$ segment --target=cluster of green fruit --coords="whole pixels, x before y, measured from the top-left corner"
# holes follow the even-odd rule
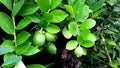
[[[45,47],[45,49],[49,54],[53,55],[57,53],[57,49],[54,43],[56,40],[57,36],[55,34],[51,34],[51,33],[39,30],[40,31],[36,31],[34,34],[33,39],[33,44],[37,47]]]

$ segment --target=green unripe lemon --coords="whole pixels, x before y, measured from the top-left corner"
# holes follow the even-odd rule
[[[33,44],[36,46],[42,46],[45,42],[45,37],[43,33],[39,31],[36,31],[33,37]]]
[[[45,36],[46,40],[50,42],[54,42],[56,39],[56,35],[52,34],[48,32],[45,32]]]
[[[49,54],[53,55],[57,53],[57,49],[55,45],[55,44],[49,42],[47,45],[46,50]]]
[[[74,53],[77,57],[81,57],[83,55],[83,51],[82,47],[78,46],[74,51]]]

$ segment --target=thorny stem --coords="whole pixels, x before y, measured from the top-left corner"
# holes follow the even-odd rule
[[[13,33],[14,37],[15,48],[17,46],[16,41],[16,32],[15,28],[16,30],[15,21],[14,17],[12,17],[13,21],[14,29],[14,35]]]

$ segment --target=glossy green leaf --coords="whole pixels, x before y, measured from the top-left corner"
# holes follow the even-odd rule
[[[54,10],[50,12],[53,16],[53,18],[52,22],[57,23],[61,22],[69,15],[67,13],[62,10]]]
[[[32,65],[27,65],[27,68],[46,68],[46,67],[40,64],[30,64]]]
[[[79,47],[75,48],[74,53],[77,57],[81,57],[83,54],[83,48],[81,46],[77,46]]]
[[[53,9],[57,7],[61,2],[63,0],[51,0],[51,9]]]
[[[44,13],[43,16],[44,19],[49,23],[51,23],[53,19],[53,18],[52,14],[48,13]]]
[[[43,18],[42,18],[39,23],[39,26],[43,28],[46,28],[49,24],[49,22],[48,22]]]
[[[46,30],[50,33],[55,34],[53,33],[57,33],[61,30],[60,29],[57,25],[53,24],[49,24],[46,28]]]
[[[30,35],[27,31],[23,31],[19,33],[16,38],[16,44],[19,45],[24,43],[30,36]]]
[[[18,14],[24,16],[29,15],[35,13],[38,9],[39,7],[35,4],[24,4],[20,10]]]
[[[93,28],[96,24],[96,21],[92,19],[86,19],[85,21],[81,23],[80,28],[80,30],[89,29]]]
[[[18,22],[16,29],[19,30],[23,29],[24,28],[32,22],[32,19],[30,17],[26,17],[24,18]]]
[[[106,39],[105,40],[109,45],[116,46],[117,45],[115,41],[114,40]]]
[[[81,45],[83,42],[83,38],[81,34],[77,36],[77,42]]]
[[[17,64],[17,63],[21,61],[22,57],[20,56],[13,55],[13,56],[8,57],[2,65],[3,68],[10,68]]]
[[[89,33],[88,37],[87,35],[85,39],[84,37],[84,40],[89,40],[93,42],[95,42],[97,38],[96,37],[93,33]]]
[[[26,56],[30,56],[42,51],[43,50],[40,50],[33,46],[29,46],[31,47],[24,53],[22,54]]]
[[[13,48],[9,46],[1,46],[0,49],[0,55],[6,54],[13,51]]]
[[[66,49],[71,50],[75,49],[77,47],[78,43],[76,40],[71,40],[69,41],[68,41],[66,45]]]
[[[81,48],[83,49],[83,55],[87,55],[87,50],[85,48]]]
[[[78,21],[83,18],[87,16],[86,15],[90,12],[91,12],[89,8],[89,6],[85,5],[83,1],[79,0],[74,4],[73,8],[76,21]]]
[[[6,6],[9,10],[12,10],[12,0],[0,0],[0,2]]]
[[[8,54],[4,54],[4,55],[3,59],[5,63],[6,60],[7,59],[11,56],[16,55],[13,53],[6,53]]]
[[[67,39],[69,39],[73,36],[72,35],[66,27],[64,27],[62,31],[63,36]]]
[[[94,42],[89,40],[85,40],[84,42],[83,40],[82,46],[88,48],[92,47],[94,44]]]
[[[26,42],[22,44],[17,46],[16,49],[16,54],[19,54],[17,55],[25,53],[30,47],[31,43],[30,42]]]
[[[50,0],[36,0],[37,3],[39,7],[42,12],[47,12],[49,10],[50,6]]]
[[[0,12],[0,26],[5,32],[9,34],[13,34],[14,32],[14,25],[12,19],[6,14],[2,12]]]
[[[13,52],[15,47],[14,48],[14,44],[13,41],[9,40],[5,40],[1,45],[2,46],[8,46],[12,48],[12,51],[10,52]]]
[[[42,18],[40,14],[36,12],[37,13],[32,14],[26,17],[30,17],[32,20],[32,22],[37,23],[39,23],[41,18]]]
[[[18,1],[14,2],[12,13],[12,15],[14,18],[19,11],[24,3],[25,0],[16,0]]]
[[[89,35],[90,34],[90,30],[86,29],[84,31],[83,29],[80,33],[80,35],[81,35],[83,40],[87,40],[86,39]]]
[[[76,36],[79,32],[78,26],[77,22],[70,22],[68,26],[68,28],[70,32],[73,36]]]
[[[74,14],[73,7],[69,5],[64,5],[66,9],[71,15],[72,17]]]

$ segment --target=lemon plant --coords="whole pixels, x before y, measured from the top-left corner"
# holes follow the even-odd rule
[[[38,64],[25,65],[23,61],[22,60],[22,56],[31,56],[38,53],[42,52],[42,50],[46,50],[46,52],[52,55],[56,55],[57,53],[57,44],[55,44],[55,42],[59,36],[58,33],[62,33],[63,36],[68,40],[65,46],[66,46],[66,49],[70,51],[73,51],[75,56],[78,58],[82,57],[83,55],[87,55],[87,48],[93,47],[95,45],[95,41],[99,38],[96,37],[96,33],[93,30],[97,23],[96,19],[99,15],[101,13],[104,11],[105,11],[105,9],[101,9],[105,4],[105,0],[98,0],[100,1],[94,0],[65,0],[67,1],[61,0],[0,0],[0,8],[6,8],[4,9],[8,11],[0,10],[0,27],[3,32],[8,36],[2,37],[2,39],[3,41],[0,46],[0,55],[1,55],[5,56],[3,58],[4,61],[2,65],[0,66],[3,68],[12,68],[10,67],[19,68],[46,68],[44,65]],[[108,39],[106,39],[106,42],[109,44],[115,45],[117,44]],[[29,28],[29,25],[30,27],[32,23],[32,27]],[[111,4],[108,0],[107,2]],[[74,36],[74,40],[73,38]]]

